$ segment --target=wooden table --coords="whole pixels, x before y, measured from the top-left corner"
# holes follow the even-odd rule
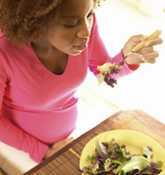
[[[94,128],[78,138],[68,145],[56,153],[51,157],[40,164],[28,172],[23,175],[80,175],[81,173],[79,170],[79,160],[78,156],[80,155],[82,150],[84,146],[91,138],[100,133],[108,130],[119,129],[130,129],[140,131],[152,137],[156,140],[165,148],[165,125],[162,124],[147,114],[141,111],[135,110],[137,111],[122,111],[115,114],[104,121]]]

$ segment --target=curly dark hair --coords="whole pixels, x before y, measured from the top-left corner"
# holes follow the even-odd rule
[[[0,28],[3,33],[5,33],[6,37],[10,39],[12,41],[18,43],[26,43],[36,38],[38,38],[43,35],[42,34],[44,26],[48,25],[48,24],[52,18],[54,13],[54,10],[65,0],[0,0]],[[102,0],[94,0],[99,7],[101,1],[104,1]]]

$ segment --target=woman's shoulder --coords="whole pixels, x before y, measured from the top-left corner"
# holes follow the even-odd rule
[[[0,64],[6,64],[4,63],[8,62],[8,54],[11,52],[12,48],[11,50],[11,45],[7,38],[5,36],[1,31],[0,34]]]
[[[1,71],[6,72],[4,70],[6,66],[6,60],[7,62],[6,57],[4,50],[5,44],[5,39],[4,35],[0,30],[0,74],[3,72]]]
[[[13,47],[15,47],[13,43],[6,37],[4,33],[0,32],[0,50],[7,51],[5,52],[11,51]]]
[[[1,57],[5,57],[5,59],[9,59],[9,61],[11,61],[23,57],[25,53],[28,50],[24,48],[27,46],[19,46],[8,39],[4,34],[0,32],[0,53]],[[13,59],[10,59],[11,58]]]
[[[4,35],[1,31],[0,29],[0,37]]]
[[[0,49],[4,47],[3,46],[5,43],[5,38],[4,34],[0,31]]]
[[[5,56],[6,43],[6,39],[3,33],[0,31],[0,61],[2,61],[2,60]],[[6,50],[7,53],[9,50]]]
[[[7,64],[8,66],[7,62],[8,64],[8,58],[6,52],[7,54],[10,50],[11,49],[7,49],[6,45],[7,43],[5,42],[7,42],[5,37],[3,33],[1,31],[0,34],[0,74],[2,74],[2,71],[4,73],[8,67]]]
[[[22,61],[23,60],[22,57],[24,53],[25,52],[18,47],[18,46],[13,43],[7,38],[6,37],[3,33],[0,33],[0,63],[5,69],[9,69],[14,66],[15,66],[15,64]]]

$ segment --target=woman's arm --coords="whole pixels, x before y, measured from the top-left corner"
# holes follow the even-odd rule
[[[41,142],[35,138],[24,131],[13,123],[6,117],[2,115],[1,110],[2,103],[7,81],[7,74],[5,73],[5,69],[3,65],[3,56],[0,52],[0,141],[4,142],[4,143],[14,147],[25,152],[29,153],[30,157],[37,162],[41,162],[48,150],[48,145],[45,144]]]
[[[94,72],[94,74],[98,74],[97,73],[96,69],[98,65],[101,65],[107,62],[116,63],[118,64],[119,63],[123,61],[124,59],[122,52],[121,52],[114,57],[112,59],[108,53],[100,36],[98,30],[97,21],[96,23],[96,18],[94,15],[94,22],[93,26],[90,40],[89,45],[88,51],[89,61],[89,67],[92,72]],[[135,70],[135,67],[133,66],[128,65],[125,63],[124,63],[120,71],[120,72],[115,75],[115,78],[118,78],[124,75],[126,75],[132,72],[132,70]]]

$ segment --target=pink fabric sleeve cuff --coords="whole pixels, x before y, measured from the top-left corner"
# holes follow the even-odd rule
[[[120,52],[114,57],[113,56],[112,63],[120,64],[119,63],[123,62],[124,58],[122,51]]]

